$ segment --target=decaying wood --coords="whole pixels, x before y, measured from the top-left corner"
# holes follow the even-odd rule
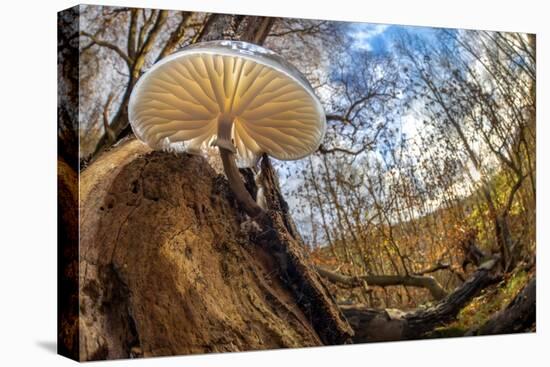
[[[57,110],[58,126],[57,131],[58,141],[57,176],[58,192],[57,215],[58,246],[57,255],[57,305],[58,309],[57,326],[58,333],[57,338],[58,353],[74,359],[78,358],[79,333],[78,264],[78,175],[78,144],[79,60],[79,45],[78,41],[79,21],[79,7],[74,7],[58,14],[58,103]]]
[[[153,152],[137,140],[129,139],[104,154],[81,175],[81,207],[80,252],[81,330],[80,334],[81,360],[261,349],[343,343],[348,340],[352,332],[314,270],[305,260],[300,241],[290,234],[280,213],[270,209],[269,214],[273,224],[272,228],[263,232],[247,229],[247,218],[238,206],[224,176],[216,173],[203,157]]]
[[[57,294],[58,314],[58,350],[60,354],[76,359],[78,358],[79,328],[78,267],[79,248],[78,243],[78,178],[76,172],[59,156],[57,176],[58,180],[58,252]]]
[[[344,314],[355,332],[353,339],[354,343],[381,341],[407,340],[421,338],[428,332],[455,319],[462,308],[483,289],[496,281],[498,277],[494,275],[492,271],[497,263],[497,259],[490,259],[479,267],[469,280],[436,304],[428,308],[405,312],[391,309],[381,310],[369,309],[364,307],[350,306],[342,306]]]
[[[479,328],[469,331],[467,335],[490,335],[510,333],[518,333],[530,330],[536,324],[536,279],[534,276],[510,303],[500,312],[496,314]]]
[[[282,278],[292,290],[294,296],[299,306],[307,315],[325,344],[337,344],[345,342],[351,337],[353,331],[334,302],[332,297],[322,282],[320,277],[313,265],[306,259],[304,251],[305,245],[288,210],[288,206],[281,193],[277,176],[268,157],[264,155],[261,164],[261,183],[267,205],[268,214],[272,222],[262,228],[262,232],[255,237],[254,242],[262,246],[277,259]]]
[[[445,297],[447,293],[443,287],[431,276],[411,275],[380,275],[348,276],[336,273],[319,266],[317,266],[316,269],[320,275],[331,282],[346,286],[347,287],[362,287],[366,281],[367,286],[376,286],[383,287],[400,285],[405,286],[418,287],[427,289],[435,300],[439,300]]]

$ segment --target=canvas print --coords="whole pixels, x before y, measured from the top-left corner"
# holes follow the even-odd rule
[[[81,5],[58,12],[58,353],[82,361],[212,353],[531,332],[536,331],[536,38],[534,34],[195,12],[191,11]]]

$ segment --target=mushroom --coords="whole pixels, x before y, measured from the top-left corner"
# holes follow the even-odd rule
[[[253,220],[265,215],[264,210],[254,201],[242,182],[237,166],[244,167],[254,166],[263,153],[280,160],[297,160],[310,154],[318,148],[326,130],[326,122],[324,110],[308,81],[296,68],[268,49],[244,42],[234,41],[212,41],[189,46],[161,60],[141,77],[132,92],[129,104],[129,120],[134,133],[138,138],[154,149],[180,152],[197,153],[209,146],[217,146],[229,184],[240,204]]]

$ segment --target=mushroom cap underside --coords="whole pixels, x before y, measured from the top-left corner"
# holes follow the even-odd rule
[[[277,159],[284,160],[298,159],[308,155],[317,149],[325,133],[326,123],[323,108],[306,79],[293,67],[265,48],[241,42],[229,41],[216,41],[201,44],[197,47],[189,47],[166,58],[156,64],[140,78],[131,95],[129,106],[129,119],[135,135],[154,149],[159,149],[195,153],[210,145],[218,139],[219,119],[231,120],[231,143],[236,148],[239,166],[251,166],[263,152]]]

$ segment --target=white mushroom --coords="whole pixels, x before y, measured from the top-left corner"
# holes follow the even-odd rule
[[[298,70],[271,51],[256,45],[234,41],[213,41],[190,46],[160,61],[141,77],[131,95],[129,106],[129,118],[133,131],[138,138],[155,149],[196,153],[208,145],[218,147],[231,187],[249,215],[255,217],[261,210],[254,202],[244,187],[235,164],[235,152],[240,167],[253,166],[264,152],[279,160],[293,160],[303,158],[317,149],[324,135],[326,127],[325,115],[321,104],[308,82]],[[251,207],[251,201],[257,208]]]

